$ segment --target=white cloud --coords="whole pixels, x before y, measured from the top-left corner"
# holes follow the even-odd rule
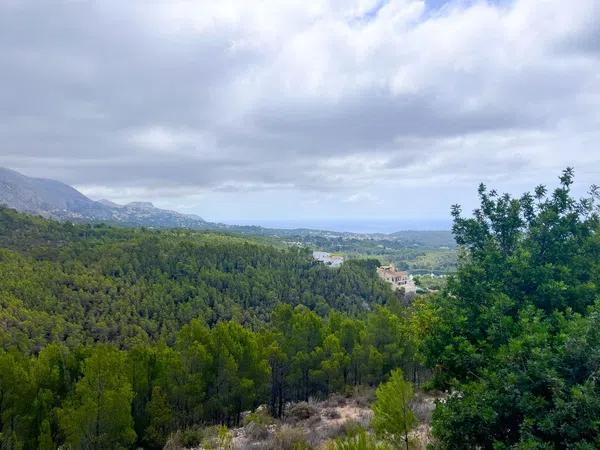
[[[154,151],[173,153],[185,152],[191,148],[196,151],[201,151],[214,150],[214,139],[205,133],[190,130],[178,129],[171,129],[159,126],[152,126],[133,130],[127,133],[127,141],[135,146]]]
[[[358,192],[347,197],[342,200],[345,203],[361,203],[380,204],[382,203],[380,198],[372,193],[366,192]]]

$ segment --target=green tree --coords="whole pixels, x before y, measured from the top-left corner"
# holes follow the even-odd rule
[[[160,449],[164,447],[167,437],[173,426],[173,412],[166,396],[158,385],[152,389],[151,399],[146,405],[146,412],[149,419],[149,423],[145,431],[145,440],[154,448]]]
[[[373,421],[373,426],[376,432],[380,434],[390,441],[398,447],[403,443],[406,449],[409,450],[409,433],[416,423],[416,418],[410,407],[410,402],[413,396],[413,392],[411,384],[404,380],[402,371],[399,368],[391,372],[389,380],[378,387],[376,391],[376,401],[373,407],[374,414]]]
[[[55,450],[56,446],[53,440],[51,433],[50,425],[47,419],[42,422],[40,431],[40,435],[38,439],[38,450]]]
[[[600,293],[600,223],[598,215],[598,188],[592,187],[589,197],[578,200],[572,197],[573,170],[567,168],[560,178],[560,185],[550,193],[543,185],[518,198],[502,195],[481,185],[479,189],[480,204],[471,217],[463,217],[458,206],[453,207],[455,236],[463,251],[456,276],[450,279],[445,292],[432,297],[429,313],[435,316],[422,348],[429,365],[434,369],[436,385],[455,391],[444,403],[438,404],[433,416],[433,433],[442,449],[471,448],[596,448],[600,445],[598,364],[600,343],[598,297]]]
[[[37,437],[37,430],[32,429],[29,411],[33,397],[32,384],[29,375],[29,368],[28,359],[18,352],[0,352],[0,448],[10,450],[20,449]]]
[[[62,409],[59,414],[61,426],[65,434],[67,443],[74,449],[83,449],[98,450],[110,448],[118,449],[127,448],[134,442],[136,437],[133,427],[133,419],[131,413],[131,405],[133,397],[133,393],[129,379],[129,374],[124,353],[109,345],[98,345],[84,362],[82,378],[76,383],[74,396]]]

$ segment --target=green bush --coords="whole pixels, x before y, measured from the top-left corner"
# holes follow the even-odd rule
[[[308,445],[304,431],[299,428],[292,427],[288,425],[283,425],[274,436],[272,450],[309,450],[310,446]]]
[[[328,444],[325,450],[392,450],[392,447],[387,443],[378,441],[374,436],[368,433],[363,428],[355,434],[355,435],[337,439],[332,443]]]

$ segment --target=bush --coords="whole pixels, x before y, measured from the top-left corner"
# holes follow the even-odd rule
[[[226,426],[220,425],[203,428],[199,426],[193,427],[178,431],[170,435],[163,450],[180,450],[184,448],[195,448],[200,447],[204,449],[213,449],[226,450],[232,448],[233,437]]]
[[[165,445],[164,450],[178,450],[182,448],[199,446],[203,440],[205,435],[203,429],[199,427],[192,427],[183,430],[179,430],[173,433],[169,436]]]
[[[251,422],[244,427],[246,436],[250,439],[254,441],[259,441],[266,440],[269,436],[269,432],[267,426],[260,423],[255,422]]]
[[[177,450],[181,448],[182,447],[180,438],[181,434],[180,430],[170,434],[168,437],[164,447],[163,450]]]
[[[301,402],[292,406],[289,410],[288,415],[292,420],[297,421],[305,420],[309,418],[318,414],[318,411],[316,407],[306,402]]]
[[[359,422],[355,420],[351,419],[342,423],[339,430],[341,435],[349,437],[355,436],[366,430],[365,427]]]
[[[326,400],[325,405],[328,407],[335,407],[342,406],[346,405],[347,401],[346,397],[338,393],[334,393],[330,395],[330,397]],[[349,392],[348,393],[351,397],[352,393],[353,392]]]
[[[188,428],[182,431],[180,435],[180,442],[183,447],[192,447],[197,446],[203,441],[204,437],[204,430],[199,427],[191,427],[193,428]]]
[[[328,419],[337,419],[341,418],[341,416],[338,410],[334,408],[328,408],[323,411],[323,416],[327,418]]]
[[[356,435],[348,437],[340,438],[329,444],[325,447],[325,450],[393,450],[387,443],[382,442],[378,442],[376,438],[368,433],[364,430],[360,430]]]
[[[305,435],[303,429],[292,427],[288,425],[283,425],[275,435],[272,444],[272,450],[309,450],[310,446],[307,444]]]
[[[356,404],[361,407],[367,407],[371,405],[375,400],[375,390],[372,388],[364,386],[356,386],[354,390],[353,397]]]
[[[425,395],[421,392],[417,392],[413,398],[410,403],[410,407],[413,412],[419,423],[431,423],[431,419],[433,411],[435,408],[435,402],[433,397],[429,397]],[[438,394],[438,398],[442,396],[442,394]]]
[[[255,411],[248,414],[244,417],[243,423],[245,426],[251,423],[255,423],[257,424],[266,426],[275,423],[275,419],[269,414],[267,409],[263,407],[258,407]]]
[[[310,428],[314,427],[321,422],[321,417],[319,414],[315,414],[317,415],[312,416],[308,419],[305,422],[305,426]]]

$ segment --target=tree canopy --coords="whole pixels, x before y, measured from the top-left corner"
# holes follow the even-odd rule
[[[573,170],[567,169],[560,178],[560,185],[552,192],[540,186],[518,198],[500,194],[481,185],[479,189],[480,205],[469,218],[464,218],[458,205],[453,208],[454,224],[453,231],[464,252],[456,276],[449,282],[447,291],[431,300],[437,321],[423,344],[429,365],[434,368],[438,385],[453,392],[445,403],[438,405],[434,415],[434,432],[443,448],[597,448],[600,444],[600,387],[597,374],[600,369],[598,332],[600,281],[600,247],[597,187],[592,187],[589,197],[578,200],[572,197]]]
[[[163,447],[170,433],[199,423],[237,425],[243,412],[266,402],[274,416],[281,415],[286,402],[326,396],[361,383],[377,384],[398,364],[413,368],[409,321],[402,317],[396,295],[376,275],[377,260],[351,260],[335,270],[313,261],[307,249],[277,248],[264,241],[214,233],[167,230],[120,229],[99,225],[75,225],[50,221],[0,209],[0,442],[3,448],[55,448],[66,443],[72,449],[131,448],[138,444],[150,449]]]

